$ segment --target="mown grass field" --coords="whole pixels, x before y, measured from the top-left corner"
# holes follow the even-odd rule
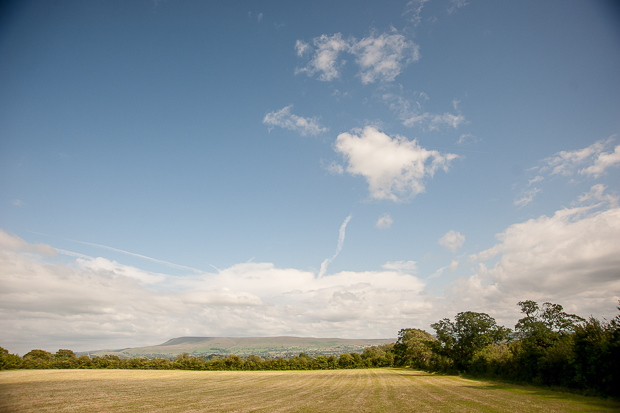
[[[534,412],[581,412],[585,411],[620,412],[620,403],[614,401],[483,381],[476,381],[450,376],[442,376],[402,369],[363,369],[365,370],[236,372],[212,371],[85,370],[20,370],[0,372],[0,412],[55,412],[62,411],[85,412],[314,412]]]

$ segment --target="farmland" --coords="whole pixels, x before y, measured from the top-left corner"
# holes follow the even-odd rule
[[[182,412],[193,411],[216,412],[332,412],[463,411],[504,411],[519,412],[542,411],[560,412],[581,411],[620,411],[620,404],[614,401],[555,392],[540,389],[464,379],[459,377],[435,375],[406,369],[362,369],[356,370],[216,372],[181,371],[101,370],[21,370],[0,372],[0,412],[35,412],[78,411],[101,412],[117,411]]]

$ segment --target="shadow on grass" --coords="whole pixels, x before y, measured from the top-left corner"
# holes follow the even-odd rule
[[[479,385],[467,383],[457,384],[458,387],[484,391],[494,391],[498,390],[523,395],[537,397],[552,401],[563,402],[575,402],[594,409],[603,409],[600,411],[616,411],[620,412],[620,401],[613,398],[606,398],[597,396],[572,393],[567,389],[552,389],[537,387],[532,385],[501,382],[496,380],[483,378],[440,373],[431,373],[419,370],[405,368],[393,370],[395,374],[412,379],[419,377],[434,377],[438,379],[443,379],[451,377],[455,379],[464,379],[472,382],[479,382]]]
[[[588,396],[571,393],[567,391],[547,389],[533,386],[522,385],[505,383],[468,378],[468,380],[473,380],[483,382],[485,384],[477,385],[462,385],[461,387],[477,390],[488,391],[500,390],[516,394],[538,397],[548,400],[560,402],[574,402],[595,408],[604,408],[611,411],[620,411],[620,402],[611,398],[605,398],[594,396]]]

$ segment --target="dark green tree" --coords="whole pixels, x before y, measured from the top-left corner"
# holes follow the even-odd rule
[[[552,385],[572,386],[574,382],[574,370],[572,364],[574,353],[572,334],[580,323],[586,321],[578,316],[564,312],[562,305],[546,302],[541,305],[531,300],[526,300],[518,303],[525,316],[519,320],[515,326],[515,332],[520,341],[510,348],[514,356],[514,378],[541,384]]]
[[[511,330],[502,326],[497,325],[495,319],[487,314],[468,311],[458,313],[453,323],[448,317],[430,326],[436,331],[437,337],[437,341],[434,345],[434,351],[453,360],[457,370],[466,371],[475,353],[481,350],[490,344],[497,343],[508,338]]]
[[[398,366],[409,366],[415,368],[426,368],[432,355],[432,343],[437,340],[428,332],[418,329],[408,328],[399,330],[398,339],[394,347],[394,363]]]

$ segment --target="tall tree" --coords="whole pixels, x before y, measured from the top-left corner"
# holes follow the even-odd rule
[[[497,343],[507,338],[511,330],[502,326],[497,325],[495,319],[487,314],[468,311],[458,313],[453,323],[448,317],[430,326],[436,331],[438,341],[435,347],[437,352],[450,358],[454,361],[455,365],[458,370],[466,370],[474,355],[478,351],[493,343]]]

